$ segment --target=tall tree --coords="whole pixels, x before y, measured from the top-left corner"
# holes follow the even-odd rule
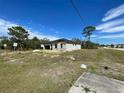
[[[85,36],[86,41],[90,41],[90,36],[91,36],[93,31],[96,30],[96,27],[92,26],[86,26],[83,30],[82,34]]]
[[[28,35],[29,37],[28,31],[26,31],[23,27],[19,26],[15,26],[15,27],[8,28],[9,32],[7,33],[11,36],[10,39],[13,43],[14,42],[18,43],[18,46],[22,49],[20,50],[24,49],[24,46],[27,40],[28,40]]]
[[[94,30],[96,30],[96,27],[92,26],[86,26],[83,30],[82,34],[84,35],[85,39],[85,40],[84,44],[83,44],[85,48],[88,48],[90,42],[90,38]]]

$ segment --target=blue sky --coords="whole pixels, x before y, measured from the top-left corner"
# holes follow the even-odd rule
[[[70,2],[70,0],[0,0],[0,35],[7,35],[7,28],[12,26],[19,25],[23,26],[23,27],[29,31],[30,35],[30,37],[36,36],[40,38],[42,38],[46,37],[52,40],[54,39],[61,38],[67,38],[69,39],[74,38],[78,38],[82,39],[83,37],[81,34],[81,32],[85,26],[90,25],[96,26],[96,30],[93,34],[92,37],[92,41],[99,43],[109,44],[110,43],[124,43],[124,0],[73,0],[75,4],[79,10],[83,18],[83,23],[72,6]]]

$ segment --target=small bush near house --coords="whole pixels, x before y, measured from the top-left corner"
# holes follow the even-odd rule
[[[82,49],[97,49],[99,46],[99,44],[89,41],[86,42],[82,44]]]

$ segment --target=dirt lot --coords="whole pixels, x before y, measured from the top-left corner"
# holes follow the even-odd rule
[[[124,81],[124,51],[103,49],[94,50],[81,50],[69,52],[62,52],[64,53],[56,52],[41,52],[33,53],[32,51],[22,52],[10,52],[0,51],[0,93],[67,93],[69,88],[70,88],[75,80],[84,72],[88,72],[95,73],[109,77],[117,79],[122,80]],[[81,69],[79,65],[84,64],[88,65],[88,69]]]

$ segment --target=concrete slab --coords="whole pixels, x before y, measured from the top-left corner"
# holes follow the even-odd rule
[[[75,83],[70,89],[68,93],[124,93],[124,82],[122,81],[117,80],[105,77],[106,76],[100,76],[95,74],[89,73],[83,73],[85,74],[81,75]]]

